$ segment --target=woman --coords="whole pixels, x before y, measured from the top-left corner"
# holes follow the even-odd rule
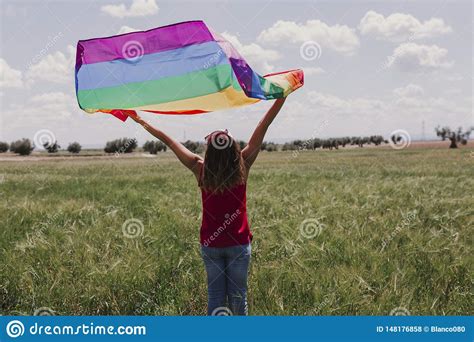
[[[248,315],[247,294],[247,281],[251,252],[251,244],[252,236],[247,218],[246,197],[246,185],[250,168],[257,157],[267,130],[285,102],[285,97],[276,101],[257,126],[246,147],[242,150],[227,130],[214,131],[205,137],[207,145],[204,159],[200,156],[191,152],[180,143],[147,123],[136,114],[132,116],[135,121],[143,126],[147,131],[167,145],[176,155],[183,165],[192,171],[196,178],[201,191],[203,212],[200,234],[201,250],[207,274],[208,290],[208,315]]]

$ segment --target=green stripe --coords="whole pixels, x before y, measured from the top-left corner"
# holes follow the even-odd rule
[[[284,89],[276,84],[260,76],[259,75],[259,79],[261,87],[262,88],[267,99],[275,99],[280,98],[284,96]]]
[[[80,90],[78,93],[78,99],[82,108],[87,109],[124,109],[147,105],[163,103],[201,96],[217,92],[231,85],[232,83],[232,70],[230,64],[216,66],[216,67],[179,76],[144,82],[130,83],[122,86],[102,88],[90,90]]]

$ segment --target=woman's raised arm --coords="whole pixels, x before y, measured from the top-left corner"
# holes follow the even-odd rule
[[[268,128],[282,107],[287,97],[277,99],[270,109],[268,111],[263,118],[258,124],[249,141],[246,147],[242,151],[242,156],[245,162],[247,169],[249,169],[256,159],[261,148],[261,146]]]
[[[185,146],[162,131],[152,126],[146,122],[137,114],[133,115],[129,115],[132,119],[138,123],[146,130],[155,137],[161,141],[167,146],[171,149],[184,166],[191,170],[195,174],[197,178],[199,174],[199,163],[203,161],[202,157],[188,150]]]

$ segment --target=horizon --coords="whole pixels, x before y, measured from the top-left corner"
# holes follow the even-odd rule
[[[87,151],[85,150],[96,151],[103,150],[107,142],[102,145],[96,144],[83,144],[79,141],[71,141],[66,144],[62,144],[58,140],[57,142],[60,146],[57,151],[67,151],[67,147],[69,143],[77,142],[81,145],[82,149],[81,151]],[[296,140],[307,141],[315,139],[333,139],[344,138],[342,137],[335,137],[321,138],[315,137],[317,138],[305,139],[300,139],[286,140],[278,141],[278,139],[270,141],[265,140],[264,143],[272,143],[281,146],[287,143],[291,143]],[[410,137],[410,144],[425,143],[441,143],[445,142],[449,145],[449,139],[444,140],[444,141],[440,138],[424,139],[414,139]],[[132,152],[142,152],[137,150],[143,149],[143,144],[147,141],[158,140],[154,138],[150,138],[149,140],[142,141],[138,141],[137,148]],[[46,149],[41,146],[36,146],[32,152],[33,155],[36,152],[43,152],[47,153]],[[354,145],[348,145],[345,147],[339,146],[339,148],[361,148]],[[467,140],[469,147],[474,140],[472,136]],[[205,140],[197,141],[191,140],[189,141],[205,144]],[[370,143],[366,143],[363,147],[373,146],[378,147]],[[313,150],[310,148],[304,148],[301,150]],[[126,137],[118,137],[111,140],[119,139]],[[378,146],[384,146],[387,144],[383,143]],[[459,148],[463,146],[462,144],[459,144]],[[385,141],[389,139],[384,137]],[[180,142],[185,142],[184,140],[180,140]],[[168,150],[164,152],[171,152]],[[288,152],[292,152],[289,149]]]

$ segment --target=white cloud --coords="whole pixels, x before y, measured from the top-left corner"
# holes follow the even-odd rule
[[[258,41],[264,43],[271,43],[275,44],[283,42],[302,43],[310,41],[314,41],[321,45],[322,49],[327,49],[348,55],[353,54],[358,48],[360,44],[359,39],[355,32],[355,30],[345,25],[338,25],[330,26],[319,20],[309,20],[303,24],[296,23],[292,21],[285,21],[279,20],[271,27],[261,32],[258,37]]]
[[[36,104],[42,105],[54,103],[68,103],[69,100],[70,102],[71,96],[66,94],[62,92],[52,92],[48,93],[45,93],[33,96],[30,101]]]
[[[12,127],[24,127],[28,126],[37,127],[43,127],[49,123],[57,123],[70,117],[74,111],[78,111],[75,98],[75,97],[62,92],[50,92],[33,96],[24,102],[14,104],[5,109],[4,117],[10,117],[8,124]]]
[[[394,89],[393,94],[399,97],[414,97],[423,96],[424,94],[424,90],[421,86],[414,84],[408,84],[407,86]]]
[[[37,63],[32,65],[23,73],[10,67],[5,60],[0,59],[0,87],[24,87],[28,88],[33,84],[39,81],[45,81],[60,84],[74,84],[74,72],[75,54],[76,52],[73,46],[69,45],[66,53],[59,51],[49,54],[40,59]]]
[[[374,36],[378,39],[400,42],[404,40],[411,40],[435,37],[444,34],[452,32],[452,28],[439,18],[432,18],[423,22],[422,22],[410,14],[394,13],[386,17],[374,11],[368,11],[363,18],[362,18],[358,27],[361,33],[361,34]]]
[[[464,76],[460,74],[450,74],[445,77],[446,80],[452,82],[456,82],[464,80]]]
[[[8,64],[4,59],[0,58],[0,88],[19,88],[23,87],[23,83],[22,72],[11,67]]]
[[[100,8],[105,13],[111,16],[119,18],[132,17],[138,17],[152,15],[158,12],[159,8],[155,0],[134,0],[128,9],[125,4],[113,5],[105,5]]]
[[[433,136],[433,128],[439,124],[458,126],[468,120],[471,114],[471,101],[462,101],[441,97],[413,96],[421,91],[414,85],[408,85],[404,91],[395,90],[388,96],[380,98],[356,97],[348,97],[314,91],[309,91],[305,102],[306,109],[301,107],[300,111],[312,114],[299,120],[305,123],[299,126],[298,131],[303,133],[313,121],[313,113],[317,113],[318,118],[325,118],[330,122],[325,136],[360,135],[381,134],[388,138],[389,133],[396,129],[407,129],[414,139],[420,135],[421,121],[427,119],[426,131]]]
[[[459,95],[463,93],[461,89],[457,88],[453,88],[449,89],[446,89],[444,92],[445,94],[449,96],[454,95]]]
[[[303,68],[304,74],[305,76],[309,76],[318,75],[325,73],[325,71],[320,67],[305,67]]]
[[[65,118],[71,116],[71,112],[72,106],[76,105],[76,99],[70,95],[66,94],[62,92],[51,92],[38,95],[32,97],[30,101],[30,105],[33,106],[38,113],[45,112],[48,114],[52,114],[57,117],[61,117]]]
[[[376,99],[366,98],[361,97],[357,98],[341,98],[337,96],[314,91],[310,91],[308,94],[308,100],[311,104],[316,105],[322,108],[331,110],[335,113],[344,114],[350,113],[364,115],[368,112],[373,111],[382,111],[385,107],[384,102]]]
[[[269,73],[273,71],[274,67],[271,63],[276,61],[280,59],[281,57],[277,51],[269,49],[266,49],[255,43],[247,44],[248,45],[243,44],[239,41],[238,37],[227,32],[223,32],[221,35],[233,45],[236,49],[247,61],[251,67],[255,69],[256,72],[261,73]]]
[[[121,27],[117,33],[118,34],[123,34],[132,32],[141,31],[138,29],[136,29],[125,25]]]
[[[69,45],[66,53],[64,53],[57,51],[44,57],[37,63],[31,66],[26,73],[27,81],[31,83],[41,80],[47,81],[55,83],[65,84],[73,82],[74,72],[75,54],[76,52],[73,46]]]
[[[403,43],[394,50],[393,55],[389,58],[388,67],[395,66],[404,71],[426,70],[444,68],[451,68],[455,62],[447,60],[448,50],[435,45],[422,45],[414,43]]]

